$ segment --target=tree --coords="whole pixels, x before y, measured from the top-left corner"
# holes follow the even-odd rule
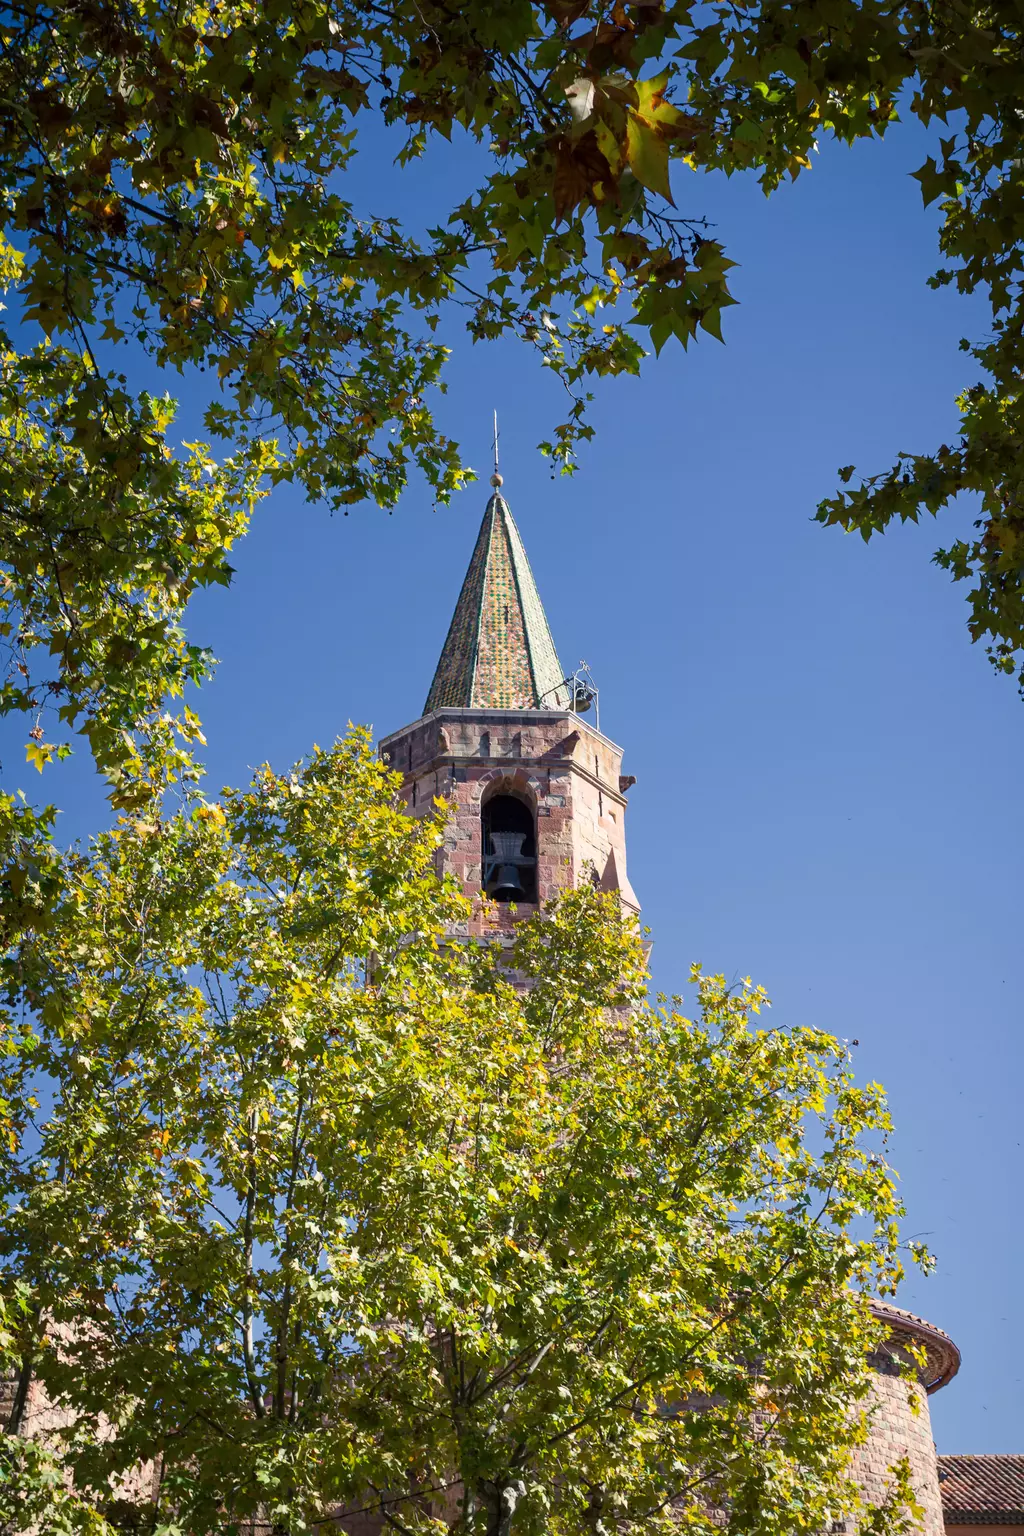
[[[1018,145],[1023,46],[1015,0],[794,3],[696,6],[684,0],[546,0],[472,4],[274,0],[264,4],[169,0],[24,0],[0,16],[1,173],[6,191],[4,267],[19,296],[21,326],[66,343],[29,352],[34,372],[79,373],[60,423],[73,450],[99,409],[114,461],[132,459],[112,439],[135,431],[139,409],[124,401],[115,348],[128,337],[164,368],[210,370],[223,392],[207,412],[208,429],[247,456],[262,434],[277,434],[279,455],[263,468],[340,507],[369,496],[393,505],[414,462],[444,498],[463,478],[456,445],[435,430],[428,401],[449,350],[433,334],[451,305],[463,305],[472,337],[515,334],[537,347],[574,398],[546,448],[567,468],[585,424],[587,379],[639,368],[643,347],[720,331],[729,260],[696,211],[676,213],[671,185],[694,169],[754,172],[767,192],[809,167],[815,141],[830,134],[846,142],[885,133],[902,109],[950,131],[918,173],[925,200],[942,199],[944,268],[934,280],[991,295],[994,334],[972,352],[989,380],[965,389],[960,442],[902,458],[893,470],[821,504],[819,518],[871,536],[893,520],[937,512],[963,490],[981,494],[978,538],[955,543],[937,557],[957,579],[971,580],[971,636],[988,640],[996,665],[1011,672],[1021,649],[1021,237],[1024,224]],[[424,238],[347,200],[344,174],[359,146],[382,126],[405,130],[399,164],[410,166],[436,137],[463,134],[491,152],[477,182],[454,193]],[[39,484],[48,485],[56,468],[40,447]],[[132,479],[145,495],[145,454]]]
[[[336,1505],[381,1513],[389,1530],[497,1535],[675,1529],[673,1506],[695,1530],[759,1532],[820,1530],[858,1505],[846,1462],[859,1436],[873,1326],[863,1294],[891,1290],[901,1274],[897,1195],[882,1152],[888,1120],[880,1089],[853,1083],[845,1047],[820,1030],[761,1029],[762,991],[698,975],[699,1018],[646,1003],[639,936],[611,897],[579,889],[520,931],[514,952],[449,939],[467,903],[433,872],[444,816],[410,819],[396,797],[398,781],[359,732],[286,775],[260,770],[249,790],[161,821],[124,820],[86,855],[71,855],[48,928],[7,951],[2,1176],[8,1215],[0,1240],[7,1351],[70,1415],[48,1452],[75,1479],[51,1530],[118,1518],[117,1480],[142,1463],[160,1467],[159,1493],[136,1518],[154,1532],[235,1530],[260,1510],[279,1532],[315,1532]],[[15,1531],[28,1475],[8,1469],[5,1516]],[[5,1457],[48,1454],[6,1436]],[[510,963],[534,978],[526,991],[509,983]],[[898,1528],[896,1507],[878,1512],[879,1531]]]

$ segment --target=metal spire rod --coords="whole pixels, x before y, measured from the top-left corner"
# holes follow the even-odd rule
[[[491,479],[492,487],[499,488],[503,482],[499,470],[499,433],[497,413],[495,408],[493,415],[494,420],[493,437],[493,473]]]

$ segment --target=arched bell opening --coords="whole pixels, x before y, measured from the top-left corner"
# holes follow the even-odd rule
[[[535,821],[532,809],[514,794],[496,793],[484,803],[481,813],[482,857],[482,884],[485,893],[497,902],[537,903],[537,866]]]

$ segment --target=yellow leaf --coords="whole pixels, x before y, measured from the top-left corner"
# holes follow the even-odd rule
[[[608,123],[599,118],[593,127],[599,149],[604,156],[614,176],[618,176],[623,164],[623,158],[622,147],[619,136]]]
[[[31,741],[26,744],[26,761],[36,766],[40,774],[50,761],[54,750],[50,744],[41,744]]]
[[[637,93],[637,110],[640,116],[652,124],[672,128],[680,124],[684,119],[685,114],[664,99],[663,93],[668,79],[667,73],[650,80],[636,82],[635,86]]]
[[[631,110],[627,123],[627,157],[630,168],[642,185],[660,195],[672,204],[668,167],[668,143],[653,126]]]

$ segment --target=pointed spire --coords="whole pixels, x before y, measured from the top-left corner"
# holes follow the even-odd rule
[[[521,537],[500,489],[503,482],[496,468],[491,480],[493,489],[423,713],[442,708],[566,708],[569,701],[563,674]],[[497,422],[495,417],[495,465],[497,461]]]

